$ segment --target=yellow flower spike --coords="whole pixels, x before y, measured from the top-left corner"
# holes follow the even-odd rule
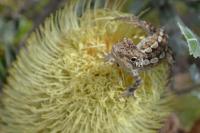
[[[147,71],[141,73],[144,82],[136,92],[136,97],[121,97],[121,95],[130,84],[132,80],[129,75],[118,67],[105,61],[104,54],[109,52],[113,44],[125,36],[132,38],[135,43],[138,43],[145,34],[141,29],[123,22],[116,21],[112,21],[113,18],[125,15],[130,15],[132,14],[122,13],[119,9],[124,5],[124,0],[105,1],[104,4],[101,0],[97,0],[91,5],[91,1],[71,1],[67,4],[65,9],[58,11],[55,16],[51,16],[40,29],[31,36],[28,40],[27,48],[22,49],[16,61],[10,69],[6,84],[3,89],[3,93],[1,97],[0,120],[0,130],[4,133],[34,133],[39,132],[44,133],[48,132],[79,133],[156,133],[162,125],[162,121],[168,116],[170,109],[169,105],[171,98],[166,91],[168,68],[167,63],[163,63]]]

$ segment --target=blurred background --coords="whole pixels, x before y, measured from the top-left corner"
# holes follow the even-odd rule
[[[168,124],[173,124],[183,132],[186,131],[192,133],[200,133],[200,57],[200,45],[199,41],[200,29],[200,0],[127,0],[127,3],[123,10],[134,14],[140,16],[141,19],[144,19],[150,22],[157,27],[164,27],[167,31],[169,35],[169,44],[174,53],[175,61],[176,62],[172,70],[172,85],[171,89],[175,92],[178,103],[175,108],[175,115],[172,116]],[[20,49],[26,46],[26,40],[35,29],[44,22],[45,18],[52,14],[54,14],[57,9],[63,8],[67,1],[68,0],[0,0],[0,89],[6,81],[7,70],[16,59],[17,56]]]

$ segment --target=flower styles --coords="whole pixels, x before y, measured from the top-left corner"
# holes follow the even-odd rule
[[[136,98],[131,97],[125,98],[119,96],[132,81],[129,75],[121,69],[112,64],[105,62],[104,55],[110,51],[113,44],[125,36],[133,39],[137,43],[144,34],[141,29],[119,21],[110,21],[115,17],[131,15],[131,14],[121,12],[120,8],[126,3],[122,0],[104,1],[97,0],[93,3],[85,0],[86,1],[70,1],[66,5],[65,9],[60,10],[53,16],[46,20],[45,24],[28,39],[27,47],[21,50],[16,61],[10,69],[6,84],[3,89],[3,93],[1,97],[0,122],[0,129],[2,132],[17,133],[25,132],[29,133],[42,132],[84,133],[154,133],[161,127],[164,120],[168,115],[170,111],[169,105],[171,98],[166,91],[168,67],[165,62],[150,70],[140,73],[144,83],[136,93]]]

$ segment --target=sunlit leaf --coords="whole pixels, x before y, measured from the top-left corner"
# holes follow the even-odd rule
[[[186,26],[180,21],[177,23],[182,33],[187,41],[189,49],[190,56],[191,55],[193,55],[193,57],[200,57],[200,44],[197,36]]]

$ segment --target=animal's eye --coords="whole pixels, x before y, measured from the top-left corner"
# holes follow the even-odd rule
[[[135,62],[137,59],[137,57],[132,57],[131,60],[133,62]]]

